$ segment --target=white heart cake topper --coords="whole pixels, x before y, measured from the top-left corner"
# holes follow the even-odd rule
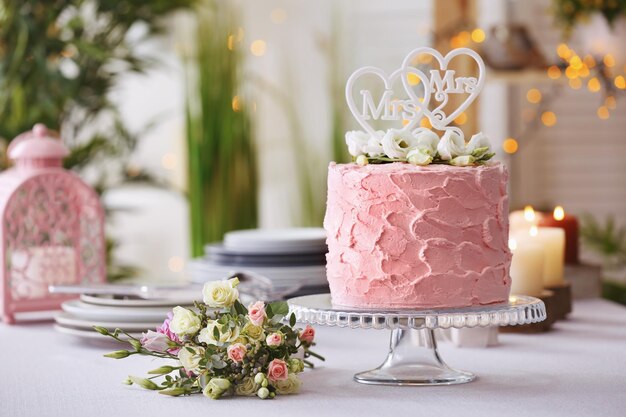
[[[346,84],[346,100],[353,115],[357,121],[371,136],[376,137],[380,136],[368,120],[405,120],[409,122],[401,129],[409,131],[421,120],[430,100],[431,94],[429,84],[422,81],[424,92],[423,97],[418,97],[412,89],[408,100],[392,100],[394,82],[398,77],[405,78],[404,74],[414,74],[421,80],[427,80],[426,75],[418,69],[412,68],[405,70],[399,69],[388,75],[379,68],[368,66],[356,70],[349,78]],[[362,109],[359,111],[352,91],[357,80],[363,75],[375,75],[383,81],[385,89],[377,105],[375,104],[370,90],[365,89],[359,90],[362,97]]]
[[[485,81],[485,66],[479,55],[473,50],[466,48],[453,49],[445,57],[436,50],[428,47],[420,47],[410,52],[405,58],[400,69],[395,71],[388,76],[383,70],[373,67],[363,67],[354,72],[349,78],[346,85],[346,98],[350,109],[357,122],[373,137],[379,136],[368,120],[409,120],[401,130],[411,131],[423,116],[427,117],[434,128],[440,130],[447,130],[449,124],[471,105],[481,91]],[[356,81],[365,74],[374,74],[384,82],[385,91],[377,104],[373,100],[371,91],[365,89],[359,90],[362,97],[362,108],[359,112],[352,90]],[[472,77],[457,77],[455,71],[447,68],[452,59],[463,55],[468,56],[476,62],[479,72],[478,78]],[[439,68],[430,70],[430,78],[411,63],[421,55],[431,55],[439,64]],[[449,101],[449,94],[468,94],[467,98],[450,114],[446,114],[443,109]],[[400,76],[405,92],[409,99],[405,100],[395,100],[395,105],[391,99],[393,92],[393,82]],[[423,96],[419,96],[411,85],[410,75],[417,76],[423,87]],[[433,93],[438,104],[435,109],[429,111],[428,107]]]
[[[421,55],[432,55],[439,64],[439,69],[432,69],[430,73],[429,84],[431,91],[435,91],[435,98],[440,104],[432,111],[425,109],[425,114],[436,129],[442,130],[467,109],[479,94],[483,87],[485,80],[485,65],[479,54],[469,48],[460,48],[452,50],[444,57],[437,50],[427,47],[420,47],[410,52],[405,58],[402,65],[402,70],[407,73],[413,71],[412,62]],[[479,71],[478,80],[474,77],[455,77],[455,71],[447,68],[451,60],[462,55],[471,57],[477,64]],[[470,94],[449,116],[443,110],[451,94]],[[418,99],[410,87],[407,77],[401,77],[408,95],[414,100]],[[443,78],[440,71],[445,71]]]

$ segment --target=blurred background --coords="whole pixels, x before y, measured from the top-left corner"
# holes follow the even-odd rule
[[[343,133],[356,127],[343,98],[346,78],[358,67],[373,64],[391,72],[414,47],[431,46],[444,53],[459,46],[478,50],[488,65],[487,83],[477,103],[453,122],[466,132],[466,138],[481,130],[489,136],[500,160],[507,164],[511,172],[510,193],[512,210],[528,206],[550,213],[556,205],[579,217],[584,262],[601,265],[606,281],[626,284],[626,68],[626,3],[616,0],[501,0],[387,0],[317,0],[154,0],[0,1],[0,137],[4,150],[11,139],[40,121],[57,130],[72,149],[65,166],[76,171],[101,193],[107,210],[109,279],[140,277],[156,280],[183,279],[190,259],[202,255],[204,244],[221,240],[227,230],[321,225],[324,212],[327,163],[348,161]]]

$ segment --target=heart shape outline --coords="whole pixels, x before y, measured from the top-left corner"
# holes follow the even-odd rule
[[[415,68],[410,68],[406,70],[402,68],[394,71],[389,75],[383,70],[377,67],[367,66],[358,69],[347,79],[345,92],[347,104],[354,117],[361,126],[372,136],[382,139],[377,132],[361,115],[358,111],[352,90],[355,83],[361,76],[368,74],[374,74],[384,82],[385,91],[393,89],[393,83],[398,76],[411,73],[418,75],[424,87],[424,96],[422,102],[409,85],[410,94],[406,91],[411,101],[414,103],[418,111],[415,117],[411,119],[407,125],[403,126],[401,130],[409,131],[423,118],[432,94],[430,90],[430,83],[425,82],[430,79],[421,71]],[[404,79],[408,77],[402,77],[404,90],[408,90],[404,83]]]
[[[423,113],[430,121],[432,126],[439,130],[443,130],[464,111],[467,109],[478,96],[484,86],[486,71],[484,62],[478,53],[468,48],[458,48],[451,51],[444,57],[439,51],[429,47],[419,47],[410,52],[405,58],[402,64],[401,70],[408,72],[415,69],[411,64],[412,60],[421,54],[428,54],[434,57],[439,63],[439,71],[445,71],[452,59],[462,55],[470,56],[477,64],[479,69],[479,74],[475,88],[463,102],[451,113],[447,116],[441,109],[448,103],[448,93],[442,92],[437,92],[437,94],[442,94],[443,101],[437,108],[432,111],[423,108]],[[402,82],[408,95],[416,102],[418,98],[408,84],[406,77],[402,77]]]

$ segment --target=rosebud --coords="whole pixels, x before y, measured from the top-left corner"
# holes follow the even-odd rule
[[[255,382],[256,383],[260,385],[266,378],[265,374],[261,373],[257,373],[255,376],[254,380]]]
[[[141,350],[142,346],[140,341],[132,339],[130,339],[129,342],[133,348],[137,350],[137,351]]]
[[[433,159],[431,155],[428,154],[426,150],[422,149],[415,149],[408,152],[407,156],[407,160],[410,164],[422,166],[423,165],[427,165],[431,163]]]
[[[257,396],[262,399],[266,399],[270,394],[269,390],[265,387],[261,387],[257,392]]]
[[[450,164],[456,166],[466,166],[473,165],[476,159],[473,156],[469,155],[464,155],[462,156],[458,156],[454,158],[449,161]]]
[[[304,369],[304,363],[302,360],[295,358],[290,358],[288,362],[289,371],[293,373],[299,373],[303,371]]]
[[[230,389],[231,385],[230,380],[223,378],[212,378],[207,384],[203,390],[204,395],[213,399],[216,399],[223,395],[226,391]]]
[[[175,367],[165,365],[153,370],[149,371],[148,374],[159,375],[163,375],[168,374],[175,370],[177,368],[173,368]]]
[[[265,379],[261,382],[261,386],[264,388],[266,388],[269,384],[268,380],[266,379]]]
[[[360,166],[364,166],[368,164],[369,162],[367,156],[363,155],[358,155],[360,156],[356,157],[356,161],[355,162]]]
[[[125,350],[120,350],[113,352],[103,355],[105,357],[117,359],[125,358],[129,356],[130,354],[130,352]]]
[[[186,393],[186,390],[183,388],[177,387],[179,388],[172,388],[159,391],[159,395],[160,394],[172,396],[178,396],[182,395]]]
[[[127,378],[122,381],[123,384],[128,385],[132,385],[133,382],[127,377]]]
[[[93,326],[93,329],[97,332],[103,335],[109,335],[109,331],[105,328],[100,326]]]
[[[146,389],[153,390],[158,390],[158,386],[155,383],[148,379],[133,376],[129,376],[129,378],[133,383],[138,385]]]

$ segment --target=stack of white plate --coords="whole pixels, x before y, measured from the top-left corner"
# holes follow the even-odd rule
[[[82,294],[79,299],[68,301],[62,304],[62,311],[55,316],[55,327],[59,332],[85,338],[103,338],[103,336],[93,330],[93,326],[101,326],[112,331],[118,327],[135,337],[140,337],[142,332],[159,327],[166,318],[168,313],[177,305],[182,305],[186,306],[192,304],[193,300],[189,299],[171,299],[163,300],[132,298],[128,297],[122,298],[109,295],[94,295]]]
[[[192,281],[200,283],[213,280],[223,279],[228,276],[249,272],[267,277],[276,287],[290,287],[297,288],[298,293],[327,292],[327,285],[325,265],[325,255],[327,251],[325,230],[320,228],[294,228],[290,229],[262,229],[244,230],[226,233],[223,243],[205,246],[205,256],[188,263],[187,271]]]

